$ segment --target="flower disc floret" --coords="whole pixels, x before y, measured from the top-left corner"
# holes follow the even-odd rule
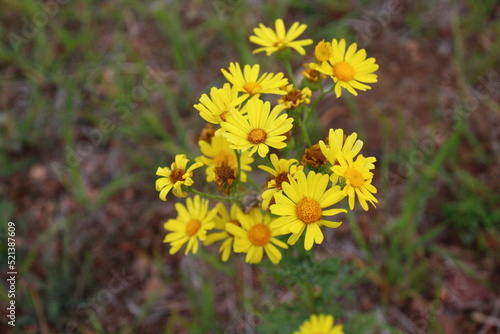
[[[353,79],[355,74],[355,72],[353,66],[348,62],[337,62],[333,67],[333,75],[339,79],[339,80],[347,82]]]
[[[248,141],[253,144],[260,144],[265,142],[267,136],[265,131],[261,129],[252,129],[249,134],[248,137]]]
[[[305,197],[297,204],[296,209],[297,218],[307,224],[316,222],[322,218],[322,209],[320,204],[315,200]]]
[[[255,245],[256,246],[264,246],[268,244],[271,238],[271,231],[269,227],[263,224],[257,224],[253,226],[248,230],[248,237],[251,243]]]
[[[196,234],[197,232],[201,226],[201,222],[197,219],[191,219],[186,225],[186,235],[190,237]]]
[[[359,187],[363,186],[363,185],[365,181],[363,176],[360,171],[354,168],[349,168],[346,173],[345,177],[347,181],[351,186],[360,188]]]

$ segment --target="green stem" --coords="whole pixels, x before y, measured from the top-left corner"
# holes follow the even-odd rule
[[[232,194],[234,193],[234,189],[237,189],[238,186],[241,182],[241,151],[239,150],[234,150],[237,160],[237,173],[235,181],[231,184],[230,189],[230,193]]]
[[[356,219],[355,214],[353,211],[348,211],[346,215],[347,220],[353,234],[354,238],[358,245],[362,250],[364,254],[366,259],[371,263],[373,263],[373,258],[370,251],[369,247],[366,241],[363,236],[361,229]]]
[[[313,103],[311,107],[311,110],[315,110],[317,106],[324,96],[334,90],[335,84],[336,83],[334,83],[331,88],[327,91],[323,91],[323,87],[321,84],[321,92],[314,102]]]
[[[241,182],[241,151],[239,150],[235,150],[236,155],[237,159],[237,169],[238,167],[236,179],[238,183]]]
[[[301,130],[302,136],[304,140],[308,146],[312,147],[312,144],[306,127],[303,121],[299,118],[297,118],[297,122]]]
[[[320,88],[320,92],[323,92],[324,90],[324,89],[321,77],[322,73],[318,71],[315,72],[317,72],[318,84]]]
[[[273,166],[270,159],[269,155],[267,155],[263,158],[264,160],[264,162],[266,166],[273,168]]]
[[[298,86],[295,79],[294,74],[292,70],[290,62],[289,63],[288,59],[281,59],[281,61],[294,87],[294,88],[298,89]]]
[[[232,197],[223,197],[221,196],[204,193],[193,188],[188,188],[188,192],[189,191],[195,194],[203,197],[208,199],[212,199],[224,202],[233,203],[234,201]]]
[[[259,191],[260,189],[260,188],[254,180],[249,177],[247,177],[247,180],[248,182],[254,189]]]

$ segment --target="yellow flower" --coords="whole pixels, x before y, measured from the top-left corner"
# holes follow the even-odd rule
[[[312,39],[300,40],[295,41],[296,38],[303,33],[307,26],[298,22],[293,23],[288,32],[285,31],[284,23],[282,19],[277,19],[275,22],[275,32],[270,28],[260,24],[258,28],[254,28],[254,35],[250,36],[250,41],[263,47],[257,49],[253,51],[254,54],[259,52],[266,51],[267,56],[268,56],[280,50],[287,48],[294,48],[300,55],[305,55],[306,51],[304,50],[303,46],[309,45],[313,43]]]
[[[343,129],[335,129],[337,130],[330,129],[329,131],[328,144],[321,140],[319,142],[319,146],[323,154],[332,165],[335,165],[337,161],[337,157],[340,153],[346,157],[350,157],[353,158],[359,153],[363,146],[363,142],[357,138],[357,133],[353,133],[346,138],[345,138]],[[338,175],[332,173],[331,180],[335,185],[338,180]]]
[[[334,165],[331,169],[334,173],[341,177],[345,178],[346,185],[343,190],[344,194],[349,197],[349,206],[351,210],[354,208],[355,198],[356,197],[364,210],[368,211],[368,206],[367,202],[369,202],[375,207],[374,203],[378,203],[377,199],[371,193],[377,193],[377,189],[371,184],[374,175],[369,171],[374,168],[374,163],[377,158],[371,157],[366,158],[360,154],[354,162],[352,157],[339,154],[337,158],[339,165]]]
[[[228,82],[220,89],[213,87],[210,91],[210,98],[207,94],[203,94],[200,99],[200,103],[194,105],[194,108],[200,112],[200,116],[208,122],[214,124],[219,124],[225,121],[229,111],[238,107],[246,98],[245,96],[238,97],[239,93],[237,87],[232,87]]]
[[[229,66],[229,72],[224,69],[221,70],[226,79],[240,91],[244,94],[241,96],[246,98],[251,97],[257,98],[262,94],[270,94],[285,95],[286,93],[279,88],[288,84],[288,79],[284,78],[284,74],[280,72],[276,74],[270,73],[264,73],[259,78],[260,66],[258,64],[251,66],[246,64],[242,72],[239,63],[233,63],[231,62]]]
[[[323,154],[333,166],[337,160],[337,155],[342,154],[345,156],[348,156],[352,158],[359,153],[363,146],[363,142],[357,138],[357,133],[353,133],[346,138],[344,137],[344,133],[343,129],[329,129],[328,145],[322,140],[319,141],[319,145]]]
[[[329,181],[328,175],[309,171],[306,178],[304,171],[300,171],[295,174],[296,180],[289,178],[289,182],[282,183],[282,193],[276,193],[274,196],[276,203],[270,207],[271,213],[281,216],[273,222],[272,227],[281,229],[283,233],[293,233],[288,240],[288,243],[293,245],[306,229],[304,245],[305,249],[310,250],[314,243],[320,244],[324,238],[323,234],[320,228],[322,225],[332,228],[340,226],[341,222],[332,222],[324,219],[327,216],[332,216],[342,212],[347,212],[343,209],[325,209],[343,199],[344,194],[337,185],[327,190],[326,191]]]
[[[334,317],[330,315],[318,314],[320,315],[312,314],[310,319],[305,321],[301,326],[299,330],[294,332],[294,334],[314,334],[318,333],[325,334],[344,334],[343,327],[342,325],[334,325]]]
[[[270,158],[273,168],[263,165],[259,165],[258,167],[272,175],[271,179],[268,181],[267,185],[268,189],[262,194],[262,200],[263,198],[262,207],[263,209],[267,210],[270,202],[273,198],[276,192],[281,192],[283,182],[288,182],[288,176],[293,177],[298,170],[303,170],[303,166],[297,166],[298,161],[294,159],[278,159],[277,154],[271,154]]]
[[[250,155],[256,152],[262,157],[266,156],[270,147],[281,149],[287,146],[284,140],[287,138],[284,134],[292,128],[293,119],[286,114],[280,114],[283,110],[285,106],[277,105],[271,111],[271,106],[270,102],[264,102],[259,99],[252,99],[247,102],[243,108],[245,116],[238,112],[231,112],[226,122],[221,124],[224,131],[223,136],[227,138],[230,143],[230,148],[234,149],[238,149],[244,152],[250,149]]]
[[[315,50],[315,56],[316,60],[320,62],[324,62],[328,60],[332,57],[333,53],[333,49],[332,48],[331,43],[330,43],[323,40],[316,45]]]
[[[287,110],[288,109],[295,108],[302,104],[308,104],[312,101],[310,99],[312,92],[310,88],[306,87],[301,90],[295,89],[291,83],[290,85],[281,88],[288,94],[281,97],[278,101],[279,104],[283,104]]]
[[[195,159],[207,166],[206,172],[207,176],[207,182],[213,182],[215,178],[214,168],[221,167],[224,162],[229,167],[236,170],[238,169],[238,163],[235,151],[229,147],[229,143],[226,138],[219,136],[213,136],[210,143],[205,141],[199,141],[200,150],[203,155]],[[246,182],[247,176],[243,171],[250,171],[252,170],[250,165],[254,160],[248,152],[242,152],[240,159],[240,169],[241,167],[240,177],[242,182]]]
[[[235,224],[226,225],[226,230],[236,237],[234,247],[235,252],[241,252],[246,253],[245,261],[248,263],[261,263],[264,252],[265,251],[272,263],[276,264],[280,262],[282,255],[277,246],[284,248],[289,248],[286,244],[275,237],[280,235],[279,231],[270,226],[272,219],[269,215],[263,215],[261,210],[257,208],[250,209],[249,215],[241,212],[237,214],[237,218],[242,227],[239,227]]]
[[[157,191],[160,191],[159,196],[164,202],[170,190],[172,190],[173,194],[178,197],[186,197],[187,193],[183,191],[182,186],[191,186],[194,182],[192,179],[194,169],[201,167],[203,164],[199,162],[192,164],[186,171],[187,164],[189,161],[184,154],[178,154],[175,158],[175,162],[172,163],[170,168],[166,167],[157,169],[156,175],[163,176],[156,181],[155,187]]]
[[[191,251],[195,254],[198,249],[198,241],[204,241],[207,235],[207,231],[215,227],[214,219],[218,210],[214,208],[208,212],[208,200],[202,199],[197,195],[193,198],[188,198],[186,202],[187,207],[177,202],[175,206],[179,216],[175,219],[169,219],[164,226],[166,230],[171,232],[166,235],[164,241],[170,243],[171,247],[169,253],[174,255],[187,241],[187,246],[184,254],[187,254]]]
[[[239,222],[237,217],[242,211],[237,205],[233,204],[230,209],[230,212],[228,212],[225,206],[221,203],[217,204],[218,216],[214,218],[215,225],[215,229],[222,230],[219,232],[208,234],[208,235],[204,242],[204,245],[209,245],[215,242],[219,241],[224,240],[219,248],[219,252],[221,253],[223,262],[227,262],[229,258],[234,247],[234,235],[229,233],[226,227],[232,224],[238,226],[242,226]]]
[[[375,62],[375,58],[366,58],[366,52],[363,48],[357,51],[357,46],[355,43],[350,45],[346,52],[346,43],[343,38],[339,43],[336,39],[332,39],[332,45],[333,55],[326,61],[319,64],[311,63],[310,67],[320,72],[331,76],[335,83],[335,93],[337,97],[341,97],[341,89],[344,88],[357,97],[356,89],[364,91],[372,88],[362,83],[373,83],[377,82],[377,75],[373,73],[380,67]]]

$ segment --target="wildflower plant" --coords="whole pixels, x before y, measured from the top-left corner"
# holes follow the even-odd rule
[[[227,243],[220,249],[226,261],[231,252],[246,253],[247,262],[258,263],[262,258],[262,251],[266,250],[273,263],[278,263],[281,256],[271,240],[283,249],[288,248],[275,236],[288,235],[287,243],[292,246],[303,236],[305,250],[311,250],[314,244],[320,244],[324,241],[323,228],[336,228],[342,224],[340,214],[354,209],[357,200],[363,210],[369,210],[369,204],[375,207],[377,190],[372,183],[375,158],[361,155],[363,144],[356,133],[345,135],[343,129],[329,129],[328,137],[314,144],[308,134],[310,122],[320,101],[328,94],[334,92],[336,97],[340,97],[343,89],[354,95],[371,88],[366,84],[377,82],[375,58],[367,58],[366,50],[358,49],[356,44],[347,45],[345,39],[318,42],[312,52],[313,62],[308,63],[301,86],[297,84],[289,62],[291,49],[305,56],[304,46],[314,43],[311,39],[298,40],[307,27],[297,22],[286,31],[283,20],[277,19],[274,30],[261,24],[255,29],[250,41],[260,46],[255,52],[265,51],[268,56],[275,55],[288,74],[267,72],[261,73],[260,65],[232,63],[220,70],[227,81],[222,87],[212,87],[209,94],[203,94],[194,106],[202,119],[212,124],[212,136],[202,136],[198,143],[200,154],[192,164],[182,152],[169,167],[158,168],[156,186],[162,200],[166,200],[171,189],[174,196],[185,198],[189,192],[197,198],[190,206],[200,205],[201,198],[214,200],[214,208],[226,223],[217,223],[216,215],[206,215],[214,220],[203,225],[203,231],[209,227],[206,245],[220,241]],[[216,184],[217,190],[200,191],[194,181],[194,174],[201,173],[204,168],[206,182]],[[269,174],[268,181],[261,185],[252,178],[253,165],[257,160],[264,162],[257,167]],[[251,210],[243,209],[244,196],[250,191],[260,192],[260,199]],[[258,226],[263,226],[258,238],[248,232]],[[182,207],[178,206],[179,214],[186,220],[190,217]],[[187,234],[193,242],[199,234],[190,230]],[[251,243],[260,238],[262,245]],[[317,87],[316,97],[310,87]],[[343,199],[347,199],[347,206],[342,207]],[[286,147],[292,142],[296,143],[293,148]],[[172,222],[168,226],[181,226]],[[177,227],[174,233],[182,234]],[[188,250],[197,248],[191,244]],[[240,223],[230,223],[231,219]]]
[[[273,29],[260,23],[249,40],[258,46],[254,53],[264,52],[280,61],[285,72],[264,72],[259,64],[242,64],[231,62],[220,71],[227,82],[221,87],[212,87],[208,94],[203,94],[194,106],[203,121],[209,122],[200,135],[198,145],[200,155],[187,158],[185,154],[178,154],[170,167],[158,168],[156,186],[162,201],[172,196],[187,197],[187,207],[177,203],[178,218],[167,221],[165,242],[170,243],[170,253],[175,253],[187,243],[186,252],[196,253],[200,242],[206,247],[217,245],[222,261],[226,262],[235,253],[244,253],[245,262],[257,264],[268,258],[272,264],[278,264],[284,256],[292,256],[291,249],[299,240],[303,240],[300,252],[310,252],[315,246],[324,243],[324,229],[335,229],[342,224],[343,214],[356,208],[356,203],[365,211],[375,207],[377,190],[372,183],[376,158],[362,155],[363,143],[356,133],[346,135],[341,128],[328,129],[328,135],[316,143],[311,140],[310,133],[319,103],[329,94],[339,99],[344,91],[355,96],[371,88],[370,84],[377,82],[377,66],[375,58],[368,58],[366,51],[353,44],[348,45],[345,39],[320,40],[307,54],[305,47],[314,43],[311,39],[300,39],[307,27],[295,21],[287,32],[283,20],[277,19]],[[342,333],[342,327],[333,325],[333,316],[315,315],[296,333],[308,333],[312,330],[328,333]],[[296,67],[304,66],[300,85],[290,63],[292,50],[305,58]],[[248,207],[248,201],[256,192],[257,196]]]

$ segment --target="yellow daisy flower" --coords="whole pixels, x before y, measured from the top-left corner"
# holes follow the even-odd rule
[[[356,89],[364,91],[372,88],[364,83],[373,83],[377,82],[377,75],[373,73],[380,67],[375,62],[375,58],[368,58],[364,49],[357,51],[357,43],[351,44],[346,51],[346,43],[343,38],[339,43],[336,39],[332,39],[332,46],[333,54],[329,60],[318,64],[310,63],[310,67],[320,72],[331,76],[335,83],[335,93],[337,97],[341,97],[341,89],[344,88],[357,97]]]
[[[202,166],[202,162],[197,162],[193,164],[186,170],[187,164],[189,161],[184,154],[178,154],[175,158],[175,162],[172,163],[170,168],[166,167],[157,169],[156,175],[163,176],[156,181],[155,187],[157,191],[160,191],[159,196],[164,202],[168,193],[172,190],[173,194],[178,197],[186,197],[187,193],[183,191],[182,186],[191,186],[194,182],[192,178],[193,174],[193,170]]]
[[[235,236],[234,247],[235,252],[241,252],[246,253],[245,261],[252,264],[262,262],[264,250],[272,263],[276,264],[280,262],[282,255],[277,246],[288,249],[288,245],[275,237],[281,234],[278,230],[270,226],[272,219],[269,215],[263,215],[261,209],[254,208],[247,214],[241,213],[237,214],[237,218],[242,227],[239,227],[235,224],[226,225],[226,231]]]
[[[163,225],[166,230],[171,232],[166,235],[164,241],[170,243],[171,247],[169,253],[174,255],[187,241],[186,254],[190,251],[194,254],[198,251],[198,241],[204,241],[207,235],[207,231],[215,227],[214,219],[217,213],[217,209],[208,210],[208,200],[202,199],[197,195],[193,199],[188,197],[186,202],[187,206],[185,206],[180,203],[176,203],[175,206],[179,216],[175,219],[170,219]]]
[[[341,222],[332,222],[325,219],[326,216],[332,216],[342,212],[348,212],[343,209],[324,209],[338,202],[344,198],[344,194],[337,185],[327,190],[329,179],[328,175],[309,171],[306,178],[304,171],[299,171],[295,174],[296,180],[289,178],[289,182],[282,183],[282,193],[276,193],[274,196],[276,203],[270,207],[271,213],[281,216],[274,221],[272,225],[273,228],[281,229],[285,233],[293,233],[288,240],[288,243],[294,245],[305,229],[306,231],[304,246],[306,250],[310,250],[314,243],[320,244],[324,238],[323,234],[320,228],[322,225],[332,228],[340,226]]]
[[[206,172],[207,176],[207,182],[213,182],[215,179],[215,174],[214,169],[222,166],[223,162],[229,167],[235,170],[238,170],[238,163],[236,154],[234,150],[230,148],[230,145],[226,138],[218,136],[212,137],[211,142],[199,141],[200,150],[203,155],[195,159],[207,166]],[[240,169],[241,167],[240,177],[242,182],[246,182],[248,176],[242,171],[252,171],[251,165],[254,160],[248,152],[243,152],[240,157]]]
[[[280,50],[287,48],[292,48],[302,55],[305,55],[306,52],[303,46],[309,45],[313,43],[312,39],[300,40],[295,40],[298,36],[302,34],[307,27],[305,24],[301,24],[298,22],[293,23],[288,32],[286,32],[284,23],[282,19],[277,19],[275,22],[275,31],[270,28],[260,24],[258,28],[254,28],[254,35],[250,36],[250,41],[263,47],[257,49],[253,51],[254,54],[259,52],[266,51],[266,55],[268,56]]]
[[[316,45],[315,50],[315,57],[318,62],[324,62],[328,60],[332,57],[333,53],[333,51],[332,46],[330,42],[326,42],[323,40]]]
[[[280,88],[288,84],[288,79],[284,78],[284,74],[280,72],[276,74],[270,73],[264,73],[259,78],[260,66],[259,64],[251,66],[246,64],[242,72],[240,64],[231,62],[229,66],[229,72],[224,69],[221,70],[226,79],[240,91],[243,93],[242,97],[249,98],[247,97],[258,98],[262,94],[269,94],[286,95],[286,92],[282,91]]]
[[[308,104],[311,102],[310,97],[312,96],[312,92],[310,88],[306,87],[301,90],[295,89],[292,84],[282,88],[287,94],[283,96],[278,100],[278,104],[283,104],[286,109],[296,108],[302,104]]]
[[[371,157],[366,158],[360,154],[354,162],[352,157],[340,154],[336,157],[339,164],[331,167],[331,170],[336,174],[345,179],[346,184],[343,190],[344,194],[349,197],[349,206],[351,210],[354,208],[355,198],[356,197],[364,210],[368,211],[368,206],[367,202],[369,202],[375,207],[376,207],[374,203],[378,203],[377,199],[371,193],[377,193],[377,189],[371,184],[374,175],[369,171],[374,168],[374,163],[377,158]]]
[[[204,242],[204,245],[209,245],[215,242],[223,240],[219,250],[221,254],[223,262],[227,262],[229,258],[234,247],[234,235],[228,232],[226,227],[232,224],[238,226],[242,226],[238,220],[237,216],[242,213],[241,209],[237,205],[233,204],[230,209],[229,213],[223,203],[219,203],[217,206],[218,214],[214,219],[215,225],[215,229],[222,230],[219,232],[208,234],[208,235]]]
[[[273,168],[263,165],[259,165],[258,167],[263,170],[271,174],[272,176],[268,181],[267,185],[268,189],[262,193],[262,209],[267,210],[270,202],[273,198],[275,193],[282,191],[282,182],[288,182],[288,176],[294,177],[295,173],[298,171],[303,170],[303,166],[297,166],[298,161],[294,159],[278,159],[277,154],[271,154],[270,158]]]
[[[243,96],[238,97],[239,93],[238,89],[236,87],[232,87],[228,82],[221,88],[212,87],[210,91],[210,96],[203,94],[200,99],[200,103],[194,105],[194,108],[200,112],[200,116],[209,123],[215,124],[219,124],[225,121],[229,111],[238,107],[247,98]]]
[[[244,152],[250,149],[250,155],[256,152],[262,157],[266,156],[270,147],[281,149],[287,146],[285,142],[286,137],[285,135],[292,127],[293,119],[286,114],[279,114],[284,110],[284,105],[277,105],[271,111],[271,106],[270,102],[264,102],[259,99],[252,99],[247,102],[243,108],[245,116],[238,112],[231,112],[226,122],[220,124],[224,130],[223,136],[227,138],[230,143],[230,148],[234,149],[238,149]]]
[[[343,129],[329,129],[328,144],[321,140],[319,142],[319,146],[323,154],[332,165],[337,164],[337,156],[340,154],[345,155],[344,156],[353,158],[359,153],[363,146],[363,142],[357,138],[357,133],[353,133],[347,137],[345,137]],[[335,185],[338,181],[338,174],[331,174],[331,180]]]
[[[330,315],[318,314],[320,315],[312,314],[310,319],[305,321],[301,326],[299,330],[294,332],[294,334],[313,334],[317,333],[326,334],[344,334],[343,327],[342,325],[334,325],[334,317]]]

